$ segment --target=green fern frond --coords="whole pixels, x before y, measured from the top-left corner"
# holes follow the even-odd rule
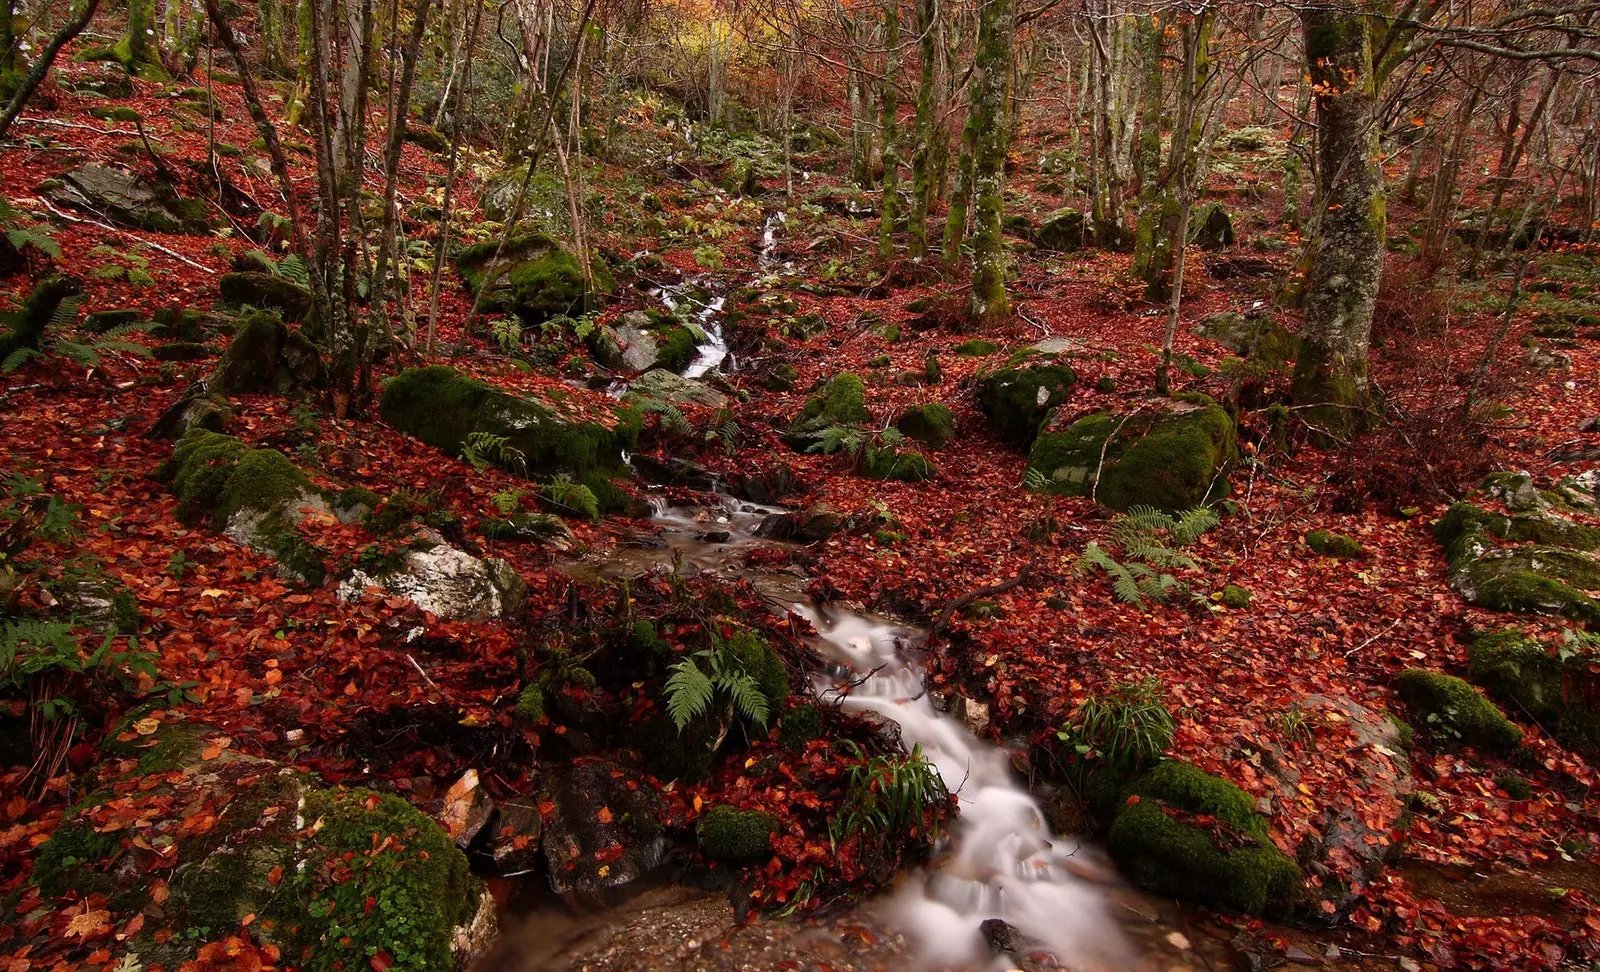
[[[59,245],[47,233],[28,227],[7,230],[7,238],[14,249],[20,251],[31,248],[57,261],[62,257]]]
[[[98,353],[114,352],[127,353],[146,358],[152,357],[153,353],[151,349],[144,345],[125,340],[113,339],[104,339],[95,341],[91,348]]]
[[[735,672],[725,672],[720,675],[717,683],[727,691],[738,713],[765,729],[769,713],[769,702],[755,678],[749,672],[742,670]]]
[[[69,329],[75,324],[82,301],[80,296],[71,296],[61,300],[53,311],[49,324],[52,329],[61,330]]]
[[[279,276],[302,287],[310,288],[310,270],[303,258],[296,254],[289,254],[276,264],[276,271]]]
[[[8,374],[13,373],[29,361],[42,357],[41,353],[35,349],[23,347],[15,350],[0,363],[0,373]]]
[[[1220,525],[1220,519],[1214,511],[1205,507],[1197,507],[1183,512],[1178,519],[1173,533],[1178,546],[1186,546],[1208,531]]]
[[[108,280],[118,280],[124,278],[128,272],[126,268],[118,264],[105,264],[92,271],[91,276],[97,279]]]
[[[129,284],[142,287],[155,285],[156,279],[146,270],[139,268],[130,268],[127,272],[126,277]]]
[[[98,367],[102,362],[102,358],[96,349],[87,345],[65,340],[59,340],[52,345],[51,349],[53,353],[66,358],[83,367]]]
[[[707,709],[714,695],[715,688],[710,678],[703,672],[692,658],[684,658],[670,668],[672,672],[664,687],[669,714],[680,733],[691,720]]]
[[[153,321],[136,321],[115,326],[106,330],[101,336],[103,341],[124,339],[134,334],[147,333],[158,325]]]

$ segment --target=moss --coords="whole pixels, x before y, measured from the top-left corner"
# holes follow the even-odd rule
[[[532,476],[564,472],[580,474],[595,469],[621,468],[621,451],[637,440],[639,421],[635,410],[618,408],[613,429],[591,422],[573,422],[557,415],[541,403],[512,394],[460,374],[445,366],[438,365],[404,370],[385,384],[379,408],[383,421],[453,456],[458,454],[474,432],[503,436],[510,452],[484,457],[516,472]],[[520,455],[520,464],[505,457]]]
[[[255,449],[242,454],[225,484],[217,510],[219,518],[225,523],[236,511],[280,511],[313,489],[302,471],[278,451],[270,449]]]
[[[1360,542],[1352,538],[1323,529],[1319,529],[1306,534],[1305,543],[1315,552],[1321,555],[1344,559],[1358,559],[1365,556],[1365,550]]]
[[[809,399],[803,409],[792,422],[785,439],[793,448],[806,449],[823,429],[836,425],[863,425],[872,422],[872,416],[865,404],[865,385],[859,376],[849,372],[834,375],[818,394]]]
[[[237,438],[197,428],[186,434],[176,445],[171,459],[158,470],[158,478],[166,482],[186,514],[214,510],[218,507],[227,482],[240,458],[250,450]]]
[[[68,819],[68,813],[40,848],[30,877],[46,899],[54,899],[73,889],[86,896],[92,893],[109,894],[115,889],[111,875],[102,872],[98,866],[121,853],[121,842],[116,833],[97,833],[91,824],[82,820]]]
[[[129,591],[120,587],[111,593],[112,610],[111,615],[113,628],[117,633],[129,635],[137,633],[141,616],[137,598]]]
[[[546,236],[528,235],[511,239],[501,253],[501,262],[493,275],[495,289],[492,296],[485,298],[485,307],[513,312],[529,323],[538,324],[558,315],[572,313],[581,308],[585,297],[583,271],[576,257],[562,249]],[[457,257],[458,270],[471,291],[475,293],[484,285],[487,267],[500,245],[497,240],[466,248]],[[608,269],[601,265],[593,268],[596,285],[601,289],[615,288]]]
[[[537,723],[544,717],[546,709],[543,689],[538,684],[530,684],[523,689],[518,698],[515,709],[518,717],[530,723]]]
[[[1239,585],[1228,584],[1223,588],[1219,600],[1224,606],[1234,609],[1243,609],[1249,607],[1252,600],[1252,593],[1247,589]]]
[[[279,354],[287,339],[287,328],[277,314],[267,311],[259,311],[242,318],[210,382],[211,390],[222,395],[263,392],[269,390],[278,365]]]
[[[1600,590],[1600,563],[1580,553],[1559,548],[1522,547],[1508,549],[1467,561],[1457,569],[1453,581],[1472,604],[1494,610],[1561,616],[1581,620],[1600,621],[1600,601],[1586,594],[1587,590]]]
[[[821,713],[815,705],[803,704],[795,707],[784,714],[780,723],[780,740],[785,747],[794,750],[803,750],[807,744],[821,735]]]
[[[759,811],[741,811],[725,805],[710,808],[695,825],[697,842],[703,854],[709,859],[734,865],[759,863],[772,857],[771,837],[777,826],[777,821],[772,815]]]
[[[1434,741],[1447,744],[1459,742],[1500,751],[1514,750],[1522,743],[1522,731],[1476,689],[1461,679],[1439,672],[1420,669],[1407,669],[1398,676],[1396,686],[1401,697]]]
[[[1385,713],[1387,719],[1395,729],[1402,747],[1409,749],[1413,745],[1415,732],[1409,723],[1392,713]]]
[[[1107,375],[1101,375],[1096,382],[1096,389],[1101,392],[1109,394],[1114,392],[1116,387],[1114,379]]]
[[[865,451],[860,470],[862,475],[870,479],[891,480],[915,483],[933,478],[937,473],[936,466],[920,452],[909,449],[868,447]]]
[[[959,344],[953,349],[955,354],[962,357],[984,357],[995,353],[1000,350],[1000,346],[993,342],[979,338],[973,338]]]
[[[868,360],[867,365],[869,368],[880,369],[889,366],[893,360],[891,356],[887,354],[880,354]]]
[[[976,394],[979,406],[1001,437],[1024,447],[1032,443],[1050,412],[1065,401],[1077,379],[1076,373],[1069,365],[1045,359],[1022,366],[1015,355],[1006,366],[979,376]]]
[[[1107,839],[1112,854],[1137,882],[1149,888],[1212,905],[1220,905],[1255,914],[1286,915],[1303,895],[1302,875],[1295,863],[1272,844],[1263,818],[1255,811],[1254,801],[1243,791],[1186,763],[1170,762],[1160,764],[1133,784],[1130,797],[1117,813]],[[1220,843],[1211,830],[1187,819],[1193,817],[1215,818],[1214,828],[1225,836]],[[1168,814],[1165,807],[1180,813],[1186,820]]]
[[[1600,550],[1600,528],[1588,526],[1563,517],[1549,514],[1516,515],[1510,519],[1507,533],[1508,539],[1587,551]]]
[[[1027,464],[1045,477],[1045,491],[1067,495],[1087,495],[1093,490],[1097,502],[1121,511],[1142,504],[1175,513],[1224,494],[1227,485],[1216,481],[1236,456],[1235,430],[1230,416],[1217,405],[1206,406],[1152,415],[1119,416],[1103,412],[1083,417],[1066,428],[1049,427],[1037,438]]]
[[[659,329],[656,333],[658,362],[667,369],[674,372],[682,372],[695,358],[697,346],[696,336],[686,327],[679,324],[672,324]]]
[[[334,505],[336,509],[345,510],[353,510],[359,507],[364,507],[369,510],[376,510],[382,503],[382,499],[375,491],[362,487],[348,487],[340,492],[337,496]]]
[[[380,950],[391,956],[393,969],[436,970],[452,967],[451,930],[471,917],[477,905],[478,889],[465,857],[437,823],[401,799],[364,790],[307,792],[301,816],[317,828],[307,847],[307,861],[293,879],[305,902],[292,922],[290,955],[305,956],[298,964],[309,972],[366,968]]]
[[[1446,548],[1447,560],[1453,565],[1471,555],[1475,547],[1484,542],[1484,535],[1506,538],[1509,532],[1510,520],[1503,515],[1491,513],[1472,503],[1463,501],[1453,504],[1435,524],[1434,533],[1436,540]]]
[[[769,711],[779,711],[787,701],[790,691],[789,672],[783,660],[759,634],[746,629],[735,632],[728,642],[744,670],[754,677],[759,687],[769,703]]]
[[[1600,751],[1600,651],[1575,641],[1560,649],[1547,645],[1515,628],[1479,634],[1469,653],[1469,676],[1496,700],[1525,713],[1567,745],[1586,752]]]
[[[941,448],[954,438],[955,432],[954,416],[950,409],[941,403],[935,402],[908,407],[896,420],[896,428],[906,436],[933,449]]]
[[[1505,792],[1512,800],[1527,800],[1533,797],[1533,789],[1525,779],[1514,774],[1502,774],[1494,777],[1494,784]]]

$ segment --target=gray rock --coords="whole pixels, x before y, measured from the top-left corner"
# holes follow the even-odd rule
[[[817,503],[802,513],[778,513],[767,515],[756,528],[755,535],[762,538],[803,543],[821,542],[833,536],[843,523],[842,515],[825,503]]]
[[[687,378],[663,369],[657,369],[643,374],[629,385],[629,395],[643,396],[682,405],[689,404],[717,408],[725,407],[728,403],[728,396],[697,379]]]
[[[659,349],[657,340],[648,328],[651,319],[644,311],[632,311],[622,317],[612,330],[619,342],[620,350],[617,367],[636,372],[644,372],[656,366],[659,360]]]
[[[1056,211],[1044,220],[1035,232],[1033,238],[1035,245],[1042,250],[1063,251],[1072,251],[1080,249],[1085,245],[1086,222],[1083,214],[1075,209],[1065,208]]]
[[[1536,370],[1565,370],[1571,367],[1571,358],[1567,355],[1558,352],[1550,351],[1538,346],[1533,346],[1528,348],[1524,356],[1524,363],[1530,368]]]
[[[344,600],[355,600],[369,587],[378,587],[392,595],[407,598],[420,608],[442,619],[484,622],[514,614],[526,597],[526,583],[508,563],[498,559],[480,559],[450,545],[436,531],[425,529],[418,533],[418,548],[409,550],[399,568],[377,577],[357,569],[339,584],[338,594]]]
[[[168,187],[154,185],[129,172],[94,163],[90,163],[63,175],[60,201],[77,208],[88,210],[122,226],[164,233],[203,233],[211,231],[211,224],[203,201],[181,199]]]
[[[198,428],[221,433],[233,416],[233,410],[227,401],[220,396],[204,394],[204,385],[196,385],[190,389],[160,416],[147,433],[150,438],[169,440],[179,440],[191,430]]]
[[[542,819],[536,800],[528,798],[516,798],[501,802],[489,832],[488,849],[498,873],[504,876],[517,876],[535,870],[539,865],[539,858],[542,848]]]

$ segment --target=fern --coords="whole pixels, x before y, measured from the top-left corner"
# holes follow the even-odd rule
[[[17,370],[29,361],[43,357],[42,353],[34,348],[20,347],[7,356],[0,364],[0,373],[10,374]]]
[[[506,436],[480,431],[476,431],[469,434],[462,446],[460,457],[471,465],[476,472],[483,473],[491,464],[511,471],[526,472],[525,456],[522,451],[509,445]]]
[[[707,709],[714,697],[715,687],[712,681],[701,669],[692,658],[684,658],[671,667],[672,674],[664,686],[669,714],[681,734],[689,722]]]
[[[1023,472],[1023,487],[1030,492],[1042,492],[1049,486],[1049,480],[1042,471],[1035,467],[1029,467]]]
[[[276,267],[277,275],[290,282],[309,289],[310,285],[310,270],[303,258],[297,254],[289,254],[279,261]]]
[[[720,694],[735,714],[765,729],[771,712],[771,702],[756,676],[745,667],[745,662],[732,641],[723,641],[713,636],[714,648],[701,650],[671,666],[672,674],[664,685],[668,711],[679,731],[683,731],[691,720],[708,711]]]
[[[76,322],[82,300],[81,296],[70,296],[61,300],[54,309],[48,326],[55,329],[64,330],[72,327]]]
[[[62,257],[60,247],[49,234],[32,227],[6,229],[6,236],[12,247],[19,252],[31,248],[57,261]]]
[[[828,455],[841,451],[854,458],[861,450],[865,442],[863,432],[856,427],[836,424],[825,427],[818,435],[818,439],[806,451]]]

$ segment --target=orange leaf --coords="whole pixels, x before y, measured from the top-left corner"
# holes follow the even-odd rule
[[[380,951],[373,955],[370,961],[371,966],[375,972],[385,972],[390,968],[393,963],[392,957],[385,951]]]

